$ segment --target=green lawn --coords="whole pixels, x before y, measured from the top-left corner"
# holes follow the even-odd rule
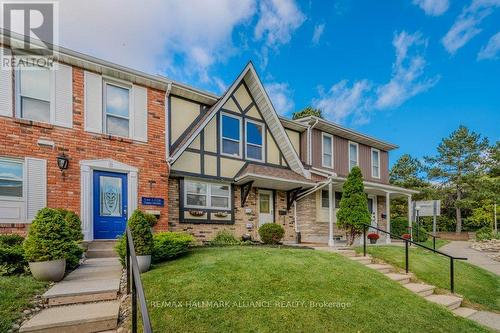
[[[391,281],[379,273],[338,255],[321,251],[259,247],[230,247],[226,248],[206,248],[198,249],[179,259],[159,265],[143,275],[143,282],[149,305],[153,329],[160,332],[329,332],[489,332],[474,322],[455,316],[450,312],[413,294],[397,283]]]
[[[31,276],[0,276],[0,332],[5,332],[9,330],[16,319],[20,317],[23,309],[27,307],[32,299],[36,294],[41,292],[46,288],[47,283],[35,281]]]
[[[455,292],[464,296],[465,300],[479,308],[500,311],[500,277],[478,267],[459,260],[455,260]],[[449,272],[450,262],[449,258],[431,252],[420,248],[411,247],[409,257],[410,271],[415,274],[418,279],[443,289],[449,290],[450,280],[450,276]],[[372,247],[368,246],[368,253],[374,257],[381,259],[390,264],[403,268],[405,267],[405,252],[404,247],[398,246],[382,246]],[[362,248],[357,248],[357,252],[362,252]]]

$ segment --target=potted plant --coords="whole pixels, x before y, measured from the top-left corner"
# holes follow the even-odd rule
[[[377,240],[380,238],[379,234],[375,233],[369,233],[367,236],[367,237],[370,241],[370,244],[376,244]]]
[[[64,276],[66,265],[66,254],[71,252],[74,243],[71,231],[62,215],[56,209],[44,208],[38,212],[29,229],[28,235],[23,243],[23,247],[25,252],[25,256],[28,261],[30,269],[35,279],[43,281],[60,281]]]
[[[411,235],[407,233],[406,233],[401,236],[401,237],[406,240],[410,240],[411,239]]]
[[[132,235],[136,255],[140,272],[142,273],[149,270],[151,262],[151,256],[153,249],[153,235],[152,235],[150,222],[145,214],[137,208],[129,219],[127,223]],[[126,234],[124,234],[121,239],[116,248],[121,258],[122,264],[125,264],[126,246]]]

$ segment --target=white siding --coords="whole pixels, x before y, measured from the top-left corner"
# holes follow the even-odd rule
[[[67,65],[59,64],[55,73],[55,125],[57,125],[71,128],[72,126],[73,113],[72,110],[72,67]]]
[[[103,101],[102,96],[102,79],[100,75],[86,71],[85,70],[84,79],[84,83],[85,95],[84,102],[85,126],[85,130],[89,132],[102,133],[103,129],[102,121],[103,121],[102,105]]]
[[[131,137],[135,140],[147,142],[147,115],[148,111],[147,106],[147,90],[146,88],[134,85],[132,90],[133,94],[133,114],[130,120],[132,129],[131,132]]]
[[[13,96],[12,75],[12,71],[4,70],[0,70],[0,116],[7,116],[12,117],[13,113],[13,102],[12,104]],[[0,52],[3,54],[4,51],[10,55],[10,49],[0,48]]]
[[[31,158],[26,158],[26,169],[27,203],[27,218],[30,222],[34,218],[39,209],[46,207],[47,203],[47,171],[46,160]]]

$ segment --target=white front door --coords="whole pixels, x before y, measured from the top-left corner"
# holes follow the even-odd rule
[[[273,192],[268,190],[258,190],[258,197],[259,219],[259,227],[266,223],[274,223],[273,198]]]
[[[373,195],[368,195],[368,209],[371,214],[372,218],[371,221],[371,225],[375,227],[378,227],[377,214],[377,197]]]

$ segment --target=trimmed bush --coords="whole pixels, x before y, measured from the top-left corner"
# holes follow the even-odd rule
[[[480,229],[476,232],[476,240],[478,241],[491,240],[493,237],[493,232],[490,226],[487,226]]]
[[[222,230],[218,231],[215,237],[212,241],[209,242],[209,245],[214,246],[225,246],[240,245],[241,243],[230,231],[226,230]]]
[[[0,235],[0,276],[7,275],[19,274],[24,273],[28,264],[24,257],[24,251],[22,245],[24,238],[18,235],[12,234],[6,235]]]
[[[61,208],[57,210],[61,213],[61,214],[65,220],[71,234],[71,238],[76,242],[78,246],[72,246],[68,252],[66,256],[66,263],[68,269],[72,269],[76,268],[79,264],[81,258],[84,251],[80,244],[84,237],[81,228],[81,221],[78,215],[72,211]]]
[[[260,236],[261,240],[264,244],[279,244],[283,237],[285,233],[284,229],[281,225],[273,223],[266,223],[259,228],[258,232]]]
[[[408,233],[408,219],[403,217],[396,217],[390,221],[391,233],[401,237],[403,234]]]
[[[152,214],[148,213],[144,213],[144,215],[148,222],[151,227],[154,227],[157,223],[158,220],[156,216]]]
[[[23,244],[26,259],[30,262],[38,262],[54,260],[66,258],[68,253],[73,253],[73,247],[78,245],[73,239],[73,234],[70,230],[66,221],[59,211],[51,208],[43,208],[38,212],[29,229],[28,235]]]
[[[367,236],[368,239],[378,240],[380,238],[379,234],[375,233],[369,233]]]
[[[429,234],[428,236],[426,229],[421,226],[420,227],[417,234],[417,225],[415,224],[413,224],[413,240],[417,242],[425,242],[429,238]]]
[[[187,251],[189,246],[193,244],[195,240],[193,236],[185,233],[179,232],[161,232],[153,235],[153,251],[152,260],[156,263],[172,259],[178,256]]]
[[[131,232],[135,250],[137,256],[146,255],[151,255],[153,250],[153,237],[150,224],[146,216],[141,210],[138,209],[133,212],[127,223],[127,224]],[[124,264],[125,263],[126,249],[126,234],[124,234],[119,240],[115,248],[118,253],[120,257],[120,261]]]

